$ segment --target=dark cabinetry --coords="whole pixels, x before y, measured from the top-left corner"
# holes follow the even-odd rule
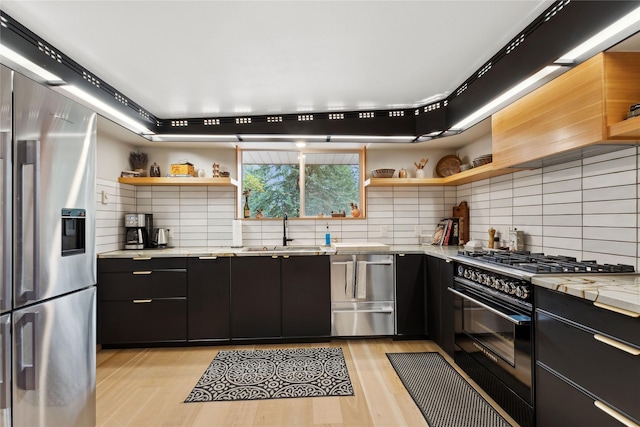
[[[429,338],[436,342],[446,353],[453,357],[454,353],[454,326],[453,295],[446,289],[453,285],[453,264],[447,260],[432,256],[426,256],[426,283],[424,304],[425,306],[425,315],[424,319],[426,332]]]
[[[102,344],[129,344],[159,342],[178,342],[186,340],[187,330],[186,320],[187,308],[187,287],[186,258],[165,258],[161,259],[98,259],[98,313],[99,339]]]
[[[229,288],[230,278],[230,259],[226,257],[201,257],[201,258],[188,258],[188,316],[187,320],[188,332],[187,336],[189,341],[225,340],[230,338],[230,292]]]
[[[614,418],[620,415],[640,424],[640,407],[637,400],[640,395],[640,361],[636,353],[640,352],[640,319],[630,317],[604,309],[596,307],[589,301],[541,288],[536,288],[535,303],[536,383],[536,414],[538,426],[592,425],[607,426],[621,425]]]
[[[298,256],[281,259],[282,308],[282,337],[328,337],[331,332],[331,314],[330,265],[328,256]]]
[[[280,259],[276,257],[236,257],[231,260],[230,290],[231,296],[231,338],[272,338],[281,336],[281,300],[280,277]]]
[[[239,257],[231,259],[231,338],[239,338],[319,337],[330,335],[330,264],[327,256],[292,256],[290,257]]]
[[[421,336],[425,334],[425,302],[426,256],[423,254],[399,254],[395,256],[396,280],[396,332],[398,336]]]

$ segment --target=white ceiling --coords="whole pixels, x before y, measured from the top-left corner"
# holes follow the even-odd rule
[[[450,93],[551,4],[550,0],[510,1],[100,1],[50,1],[2,0],[1,9],[157,117],[164,118],[181,118],[340,110],[377,109],[415,106],[433,98],[441,98]]]
[[[159,118],[186,118],[341,110],[378,109],[411,107],[444,97],[454,90],[549,6],[551,0],[472,1],[450,0],[378,1],[354,0],[332,1],[301,0],[293,1],[184,1],[174,0],[152,1],[128,0],[55,1],[1,0],[1,9],[100,78]],[[459,147],[490,132],[490,123],[486,120],[462,134],[427,142],[432,148]],[[124,141],[145,146],[148,141],[121,128],[105,119],[101,119],[101,129]],[[625,50],[640,50],[639,36]]]

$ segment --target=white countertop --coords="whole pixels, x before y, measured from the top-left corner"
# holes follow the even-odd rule
[[[571,295],[584,299],[640,314],[640,274],[609,275],[604,274],[582,275],[541,275],[532,277],[532,281],[534,285]]]
[[[592,301],[637,313],[640,313],[640,274],[611,275],[601,274],[589,275],[534,275],[531,282],[535,285]],[[98,254],[98,258],[195,257],[226,256],[323,255],[330,255],[338,253],[331,246],[319,246],[314,250],[258,251],[248,251],[244,248],[220,247],[169,248],[161,249],[133,250],[120,250]],[[459,248],[454,246],[391,245],[388,253],[420,253],[444,259],[457,254]],[[351,254],[368,253],[373,251],[351,249],[345,252]],[[381,253],[378,249],[374,253]]]

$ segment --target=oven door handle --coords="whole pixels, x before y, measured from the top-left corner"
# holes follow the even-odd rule
[[[459,296],[467,300],[484,308],[508,321],[517,325],[525,325],[530,324],[531,318],[525,315],[517,315],[517,319],[515,316],[507,314],[476,299],[473,298],[464,293],[450,287],[446,288],[454,294]]]

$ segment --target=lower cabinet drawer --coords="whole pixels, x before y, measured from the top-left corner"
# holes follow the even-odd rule
[[[141,270],[130,272],[102,273],[98,275],[98,298],[103,301],[143,299],[148,298],[160,298],[183,297],[187,297],[187,275],[186,270],[176,269],[178,270]]]
[[[169,299],[135,300],[125,301],[103,301],[99,303],[100,333],[102,344],[122,344],[179,341],[186,341],[187,333],[187,298],[171,298]]]
[[[593,395],[605,400],[640,421],[640,356],[635,356],[598,340],[605,335],[573,325],[541,311],[536,310],[536,346],[537,360],[582,387]]]
[[[571,385],[543,367],[538,365],[536,369],[536,427],[596,426],[601,427],[619,427],[623,425],[614,418],[597,407],[594,399]]]

